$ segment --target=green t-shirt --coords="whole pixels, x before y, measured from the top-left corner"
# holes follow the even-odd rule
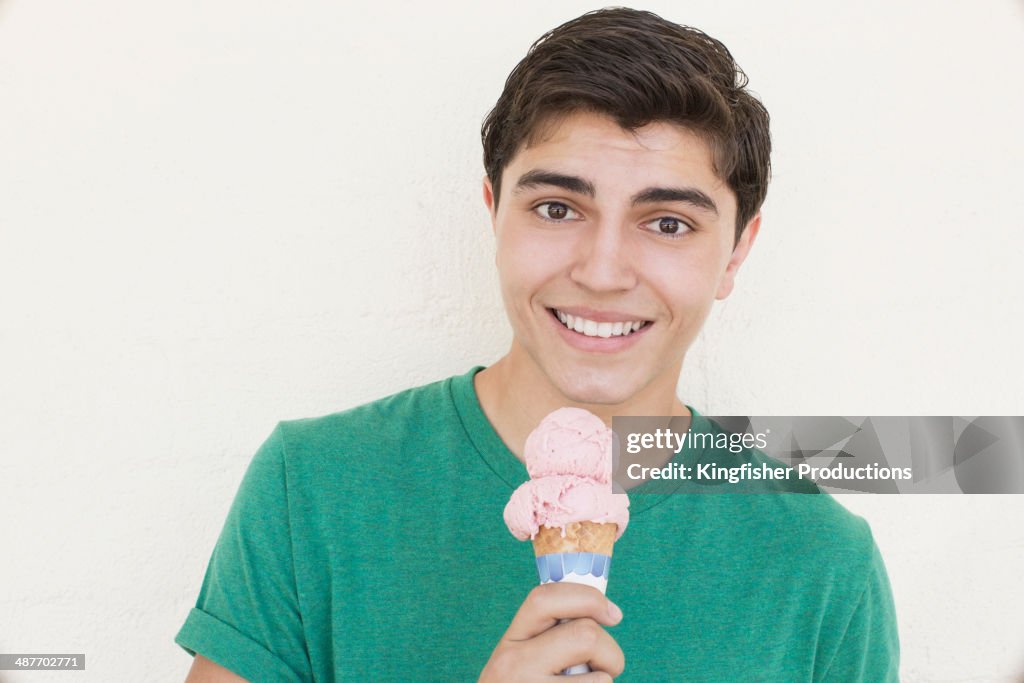
[[[215,548],[197,600],[175,641],[192,654],[197,652],[252,681],[474,681],[527,593],[539,581],[531,544],[514,540],[503,522],[503,509],[513,489],[527,479],[526,469],[501,441],[481,410],[473,385],[473,371],[325,417],[280,422],[249,465]],[[826,494],[718,495],[642,492],[646,484],[630,493],[631,517],[628,529],[616,545],[607,593],[623,610],[624,620],[609,630],[626,655],[624,681],[897,681],[898,643],[894,608],[885,569],[867,524]],[[694,412],[695,429],[710,422]]]

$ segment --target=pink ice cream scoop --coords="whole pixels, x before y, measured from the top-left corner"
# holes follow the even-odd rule
[[[579,408],[565,407],[552,412],[542,420],[539,426],[530,433],[525,444],[525,460],[529,476],[534,479],[551,475],[573,475],[592,479],[602,484],[610,483],[612,470],[612,433],[598,417],[588,411]]]
[[[573,522],[613,523],[617,525],[616,539],[620,537],[629,522],[628,497],[623,494],[613,494],[611,485],[613,432],[598,417],[583,409],[567,407],[550,413],[527,438],[524,455],[530,479],[514,491],[504,511],[504,519],[512,534],[519,540],[534,539],[541,527],[564,529]]]

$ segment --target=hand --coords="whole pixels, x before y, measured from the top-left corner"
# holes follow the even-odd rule
[[[593,672],[572,677],[573,683],[607,683],[623,672],[624,655],[616,642],[600,625],[616,625],[622,618],[622,611],[592,586],[564,583],[549,583],[536,587],[529,593],[493,652],[479,679],[480,683],[555,680],[559,673],[575,664],[588,663]]]

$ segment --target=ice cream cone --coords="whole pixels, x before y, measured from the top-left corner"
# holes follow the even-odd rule
[[[613,432],[596,416],[579,408],[565,407],[548,414],[526,439],[524,458],[530,479],[515,490],[504,510],[504,518],[510,532],[519,540],[532,539],[540,584],[565,582],[592,586],[605,594],[614,544],[629,523],[629,502],[627,496],[615,494],[611,485]],[[586,663],[564,669],[564,674],[576,674],[591,671]]]
[[[617,524],[585,521],[568,523],[565,528],[541,526],[533,541],[540,583],[557,582],[575,583],[593,586],[605,594],[613,549],[618,529]],[[591,670],[585,663],[566,668],[563,673],[567,675],[586,673]]]
[[[564,529],[541,526],[533,541],[535,556],[563,553],[572,553],[587,552],[611,556],[617,533],[617,525],[612,523],[601,523],[585,521],[569,523]]]
[[[605,593],[611,564],[611,556],[617,533],[617,524],[585,521],[567,523],[563,534],[563,528],[542,526],[533,540],[538,575],[541,583],[556,582],[578,583],[592,586]]]

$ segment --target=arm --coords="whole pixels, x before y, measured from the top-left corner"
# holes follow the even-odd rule
[[[192,666],[187,676],[185,683],[248,683],[248,681],[225,668],[202,656],[197,654],[194,659]]]
[[[892,593],[886,570],[877,546],[872,541],[871,562],[867,579],[855,609],[845,628],[840,645],[823,679],[826,683],[858,681],[886,683],[899,681],[900,652],[896,614]]]
[[[195,608],[190,611],[175,641],[191,655],[201,655],[250,680],[272,680],[293,683],[304,683],[314,679],[303,632],[294,568],[286,469],[286,450],[282,428],[278,426],[260,448],[248,467],[211,557]]]

